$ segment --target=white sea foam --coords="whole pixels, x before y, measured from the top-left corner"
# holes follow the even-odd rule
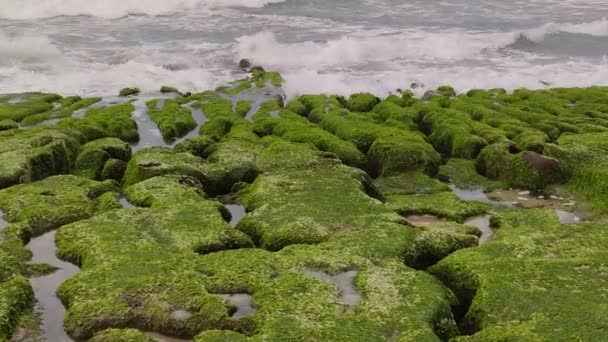
[[[516,36],[523,36],[532,41],[537,43],[543,41],[547,36],[562,33],[567,33],[580,34],[601,37],[608,37],[608,20],[604,17],[603,19],[589,22],[577,23],[561,23],[549,22],[539,27],[516,33]]]
[[[259,8],[268,4],[281,2],[285,0],[144,0],[24,0],[3,0],[0,6],[0,18],[21,20],[47,18],[61,16],[73,16],[84,15],[105,18],[119,18],[131,14],[142,14],[154,16],[161,15],[166,15],[199,7],[207,7],[212,8],[237,6],[242,7]]]
[[[47,36],[24,36],[10,37],[0,32],[0,65],[4,65],[14,63],[33,63],[54,60],[61,58],[61,53],[57,47],[51,43]]]

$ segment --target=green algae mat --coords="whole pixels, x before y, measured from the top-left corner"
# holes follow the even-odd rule
[[[383,98],[363,93],[345,97],[328,94],[306,95],[287,100],[282,95],[280,75],[257,68],[249,76],[213,90],[186,94],[166,85],[157,94],[140,94],[137,88],[124,88],[117,97],[94,98],[38,93],[0,95],[0,341],[58,341],[57,329],[78,341],[152,341],[173,339],[212,341],[604,341],[608,335],[608,183],[608,87],[505,91],[501,89],[475,90],[459,95],[447,85],[427,93],[422,99],[401,91]],[[53,258],[31,258],[46,253],[79,266],[79,272],[47,290],[66,310],[53,311],[48,297],[39,297],[28,279],[57,273]],[[49,232],[54,232],[55,244],[32,251],[28,244]],[[233,221],[234,206],[247,214]]]

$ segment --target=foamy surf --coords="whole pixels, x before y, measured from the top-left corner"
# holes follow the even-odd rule
[[[132,14],[139,14],[152,16],[167,15],[204,6],[209,8],[228,7],[240,7],[259,8],[268,4],[281,2],[284,0],[144,0],[94,0],[90,1],[76,0],[6,0],[0,6],[0,18],[18,20],[25,20],[56,17],[61,16],[78,16],[83,15],[109,19],[122,17]]]
[[[208,89],[239,76],[238,61],[243,58],[281,73],[286,80],[286,91],[289,96],[320,92],[344,94],[360,91],[369,91],[382,95],[417,84],[419,93],[440,85],[449,84],[462,92],[475,88],[503,87],[508,90],[525,87],[606,85],[608,81],[608,10],[598,5],[590,12],[580,0],[557,4],[554,0],[544,0],[515,8],[534,19],[513,15],[514,6],[500,2],[480,2],[471,11],[492,12],[495,17],[477,15],[475,21],[452,10],[464,0],[450,0],[430,6],[426,1],[413,1],[407,6],[392,6],[389,0],[350,1],[336,0],[331,5],[319,0],[177,0],[155,1],[116,0],[100,1],[66,0],[24,1],[10,0],[0,8],[0,16],[25,19],[0,26],[0,92],[49,91],[82,95],[113,95],[121,87],[136,86],[146,92],[157,91],[162,84],[172,85],[186,92]],[[82,21],[86,21],[89,32],[74,28]],[[544,14],[550,3],[558,7],[549,16]],[[581,13],[587,13],[584,19],[577,20]],[[125,17],[129,13],[146,14]],[[450,13],[449,20],[443,20]]]

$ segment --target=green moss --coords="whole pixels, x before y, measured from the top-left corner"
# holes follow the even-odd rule
[[[80,146],[78,134],[70,134],[54,128],[45,127],[26,130],[15,130],[0,132],[0,188],[20,183],[38,180],[55,174],[68,173],[76,158],[77,152]]]
[[[205,154],[206,149],[215,143],[217,141],[206,135],[202,135],[191,138],[189,138],[179,143],[174,147],[174,151],[179,152],[185,152],[204,158],[208,155]]]
[[[149,336],[138,330],[134,329],[107,329],[94,335],[92,339],[89,340],[92,342],[116,342],[120,341],[125,342],[153,342],[157,340]]]
[[[527,210],[503,214],[494,240],[478,248],[457,251],[431,268],[431,272],[441,278],[461,299],[464,304],[470,303],[470,307],[463,307],[465,315],[462,324],[463,332],[474,335],[459,338],[458,341],[515,340],[602,340],[606,326],[603,317],[607,314],[605,305],[599,300],[605,288],[605,280],[602,274],[606,258],[603,246],[606,242],[606,226],[595,223],[568,225],[567,229],[560,224],[552,210]]]
[[[125,165],[131,157],[131,149],[130,145],[117,138],[105,138],[90,142],[82,146],[75,164],[73,173],[79,176],[97,180],[104,179],[115,179],[119,181],[122,178],[121,169],[123,174]],[[109,161],[114,160],[122,161],[122,163],[114,162]]]
[[[489,208],[485,205],[477,202],[469,202],[460,200],[451,192],[439,192],[441,193],[429,194],[407,195],[395,195],[387,196],[388,205],[403,216],[428,214],[447,218],[459,222],[463,222],[465,218],[481,214],[485,212]]]
[[[283,111],[280,118],[274,118],[269,116],[263,117],[259,115],[255,116],[256,129],[265,134],[273,134],[293,142],[313,144],[319,150],[333,153],[344,163],[351,166],[360,167],[365,167],[367,161],[365,155],[360,152],[354,144],[342,140],[330,133],[309,122],[305,119],[290,111]]]
[[[102,170],[100,176],[101,180],[114,180],[120,183],[126,171],[127,167],[127,162],[119,159],[109,158],[105,163]]]
[[[491,180],[477,173],[476,167],[474,161],[464,159],[452,158],[445,164],[440,167],[438,177],[443,180],[449,182],[462,189],[474,190],[479,189],[486,191],[492,191],[498,189],[505,188],[506,184],[499,180]]]
[[[135,108],[131,103],[126,103],[117,105],[101,108],[92,108],[88,110],[82,119],[73,118],[69,118],[62,120],[56,126],[65,130],[76,130],[85,135],[85,142],[107,137],[115,137],[127,142],[137,142],[139,139],[136,122],[130,117]]]
[[[179,90],[177,88],[169,86],[161,86],[160,91],[160,92],[164,94],[167,93],[175,93],[180,94]]]
[[[244,128],[235,126],[228,136],[220,142],[209,147],[205,152],[207,156],[206,180],[205,185],[207,191],[213,194],[222,194],[231,192],[232,188],[236,183],[243,182],[252,182],[258,174],[258,168],[256,164],[257,155],[260,149],[259,139],[256,135]]]
[[[126,96],[138,95],[140,92],[139,88],[131,87],[129,88],[124,88],[119,91],[119,96],[128,97]]]
[[[123,182],[124,186],[128,186],[156,176],[167,175],[181,175],[193,177],[204,183],[206,179],[205,162],[200,158],[187,153],[179,153],[167,148],[158,147],[144,149],[133,155],[132,160],[128,163]]]
[[[243,100],[237,102],[235,109],[236,114],[242,117],[244,117],[249,113],[252,108],[251,103],[251,101]]]
[[[374,183],[381,193],[387,196],[390,195],[401,195],[420,194],[441,192],[445,191],[449,191],[449,187],[436,179],[431,178],[427,175],[421,172],[410,172],[406,173],[377,178]]]
[[[479,242],[478,236],[474,234],[465,226],[456,223],[448,222],[422,228],[423,232],[417,235],[415,239],[405,252],[404,257],[406,264],[417,269],[421,269],[429,267],[457,250],[477,246]]]
[[[197,122],[193,119],[191,111],[187,108],[181,107],[181,104],[177,100],[167,99],[159,110],[157,106],[160,100],[152,100],[147,102],[148,114],[152,120],[158,127],[165,141],[172,141],[185,135],[197,127]]]
[[[68,223],[92,216],[96,211],[96,199],[103,193],[116,190],[116,185],[113,181],[98,182],[70,175],[63,176],[53,176],[37,182],[26,184],[17,185],[0,191],[0,207],[4,210],[9,222],[26,222],[31,234],[35,236],[47,231]]]
[[[61,285],[58,294],[68,309],[65,324],[66,331],[76,338],[87,338],[96,332],[107,328],[129,326],[145,331],[155,331],[168,335],[191,337],[203,330],[227,326],[229,322],[227,309],[221,299],[211,295],[205,290],[203,269],[196,264],[196,252],[208,253],[224,249],[251,246],[251,241],[226,223],[219,209],[219,203],[205,200],[195,181],[188,181],[188,176],[151,178],[126,189],[129,200],[137,204],[150,204],[152,208],[115,210],[60,228],[56,236],[59,255],[81,266],[81,272]],[[188,311],[191,315],[184,319],[171,318],[176,310]]]
[[[439,341],[438,332],[444,340],[454,335],[455,328],[448,305],[454,299],[436,280],[422,272],[416,272],[396,262],[388,261],[380,265],[373,265],[367,260],[338,253],[334,251],[303,246],[295,246],[277,253],[270,253],[258,250],[246,250],[228,251],[204,256],[201,261],[213,275],[207,279],[208,287],[220,293],[247,292],[252,294],[258,312],[249,317],[255,325],[255,335],[249,338],[241,334],[218,330],[204,332],[197,337],[195,341],[214,341],[219,339],[231,341],[254,340],[313,340],[346,341],[352,340],[383,341],[390,339]],[[363,297],[361,303],[352,307],[341,302],[340,289],[333,284],[307,275],[306,270],[324,271],[330,274],[338,274],[352,269],[357,270],[354,284]],[[231,267],[224,267],[227,262]]]
[[[32,126],[44,121],[52,119],[60,119],[72,116],[75,111],[89,106],[101,100],[99,97],[89,98],[85,98],[83,99],[77,96],[64,98],[58,101],[59,107],[50,110],[46,112],[28,116],[21,121],[21,126]]]
[[[368,169],[373,176],[397,174],[407,171],[420,170],[435,171],[439,161],[439,155],[420,133],[407,130],[394,128],[374,123],[370,120],[356,114],[340,112],[336,112],[324,116],[320,126],[342,139],[354,143],[362,152],[366,153],[369,161]]]
[[[569,175],[566,169],[562,167],[559,160],[533,152],[526,151],[514,154],[510,154],[508,145],[500,144],[492,144],[483,149],[478,158],[476,163],[476,167],[479,172],[489,178],[503,180],[510,187],[520,187],[534,189],[542,189],[551,184],[563,183],[568,179]]]
[[[376,104],[377,104],[381,101],[377,97],[371,94],[367,93],[360,93],[354,94],[349,98],[347,105],[348,109],[354,112],[368,112],[372,110]]]
[[[51,274],[58,270],[57,269],[57,268],[51,265],[47,264],[31,264],[27,266],[27,269],[26,274],[30,277],[38,277]]]
[[[9,340],[18,323],[20,317],[29,311],[30,307],[33,305],[34,297],[33,291],[27,279],[20,275],[16,275],[0,283],[0,307],[0,340],[7,341]]]
[[[8,120],[4,120],[0,121],[0,131],[4,131],[13,129],[17,129],[19,127],[18,123],[10,119],[6,119]]]
[[[52,103],[62,98],[60,96],[55,94],[39,93],[24,93],[22,94],[12,94],[3,96],[0,102],[0,121],[9,119],[17,122],[21,122],[25,118],[29,116],[45,112],[53,109]]]
[[[608,212],[608,187],[606,171],[608,165],[607,150],[608,152],[607,133],[589,133],[587,134],[580,134],[564,135],[558,140],[559,146],[554,145],[547,147],[546,153],[551,156],[559,159],[564,168],[572,175],[570,180],[564,187],[582,200],[589,210],[599,214],[604,214]]]

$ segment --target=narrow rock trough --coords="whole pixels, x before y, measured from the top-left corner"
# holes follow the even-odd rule
[[[130,209],[135,208],[137,207],[128,201],[128,200],[125,196],[121,196],[119,200],[120,205],[125,209]]]
[[[512,202],[504,201],[500,201],[494,200],[488,197],[488,194],[479,189],[475,190],[471,190],[463,189],[459,188],[452,184],[449,185],[449,186],[457,197],[463,200],[470,201],[475,201],[483,203],[497,206],[514,207],[515,204]]]
[[[253,297],[248,294],[241,293],[237,294],[217,294],[217,296],[222,298],[233,306],[237,309],[232,315],[231,317],[235,319],[241,318],[247,315],[255,313],[257,310],[252,305]]]
[[[566,211],[562,209],[555,209],[556,215],[558,216],[560,223],[565,224],[570,224],[581,223],[583,220],[578,216],[574,213]]]
[[[246,216],[246,211],[244,206],[239,204],[226,204],[225,207],[227,208],[231,215],[231,219],[230,219],[229,223],[231,227],[236,227],[239,222]]]
[[[469,218],[465,220],[464,224],[478,228],[481,233],[479,240],[479,244],[482,244],[492,237],[493,231],[491,228],[490,223],[491,215],[480,215],[482,216],[477,216]]]
[[[158,127],[151,119],[148,114],[148,109],[145,102],[153,98],[143,98],[143,97],[133,102],[135,109],[132,115],[137,124],[139,137],[139,141],[132,146],[133,152],[135,152],[148,147],[158,146],[169,147],[170,145],[165,142]]]
[[[32,258],[30,263],[35,264],[47,264],[56,268],[54,272],[50,274],[38,277],[31,277],[30,281],[34,290],[35,297],[38,303],[37,307],[41,315],[43,333],[47,341],[73,341],[65,332],[63,326],[63,322],[66,311],[63,305],[57,296],[56,291],[63,282],[72,276],[79,272],[79,268],[72,264],[61,260],[56,256],[55,235],[55,231],[51,231],[31,240],[26,247],[32,251]]]
[[[445,222],[446,222],[446,219],[440,218],[436,216],[427,214],[423,215],[410,215],[406,217],[407,222],[414,226],[420,227],[424,227]]]
[[[1,232],[10,224],[5,220],[4,216],[4,213],[1,209],[0,211],[0,232]]]
[[[198,136],[201,125],[202,125],[209,120],[205,115],[201,109],[192,106],[192,103],[181,105],[190,110],[194,119],[197,123],[196,127],[184,136],[180,138],[175,140],[170,146],[174,146],[184,141],[184,140]]]
[[[167,336],[157,333],[151,332],[147,332],[144,334],[158,342],[183,342],[192,341],[187,339],[182,339],[174,337]]]
[[[340,290],[340,300],[341,304],[346,305],[346,313],[353,313],[356,306],[364,299],[355,287],[355,279],[358,273],[359,272],[353,270],[341,273],[337,275],[333,276],[327,273],[313,270],[306,270],[302,271],[307,275],[334,285]]]

